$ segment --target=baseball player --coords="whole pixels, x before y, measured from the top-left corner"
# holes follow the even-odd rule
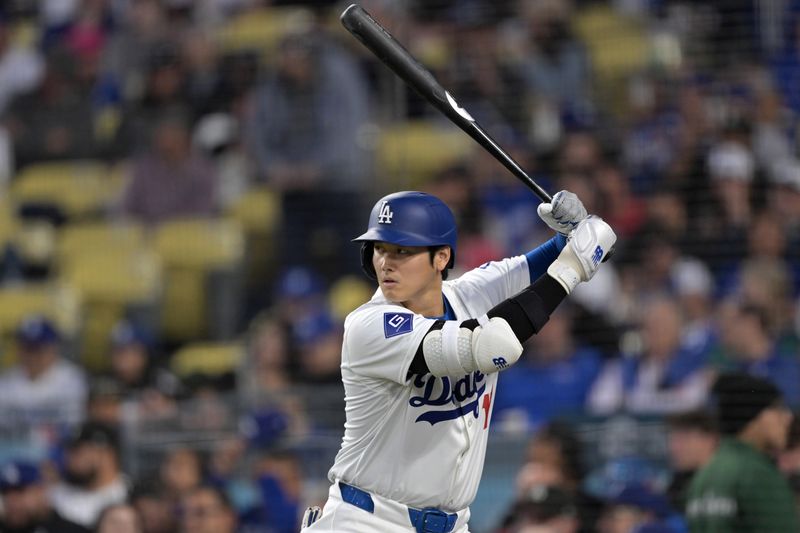
[[[324,509],[310,508],[303,519],[303,532],[378,533],[468,533],[469,508],[480,481],[499,372],[515,363],[523,352],[522,343],[542,328],[555,308],[580,282],[590,280],[617,238],[612,229],[600,218],[588,215],[576,195],[562,190],[550,202],[539,206],[540,217],[559,234],[527,254],[485,264],[451,281],[446,280],[456,252],[456,227],[452,213],[439,198],[420,192],[399,192],[384,197],[372,208],[366,233],[353,240],[361,243],[362,268],[380,287],[370,301],[349,314],[345,321],[341,368],[346,404],[346,422],[342,445],[328,476],[332,483]]]

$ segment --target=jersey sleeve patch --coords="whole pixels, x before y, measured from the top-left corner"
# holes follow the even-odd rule
[[[384,330],[385,338],[389,338],[411,332],[413,329],[413,315],[409,313],[397,313],[392,312],[388,313],[384,313]]]

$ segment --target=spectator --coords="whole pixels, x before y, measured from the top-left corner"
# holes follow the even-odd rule
[[[227,497],[221,490],[209,485],[202,485],[192,489],[182,497],[180,510],[181,514],[181,532],[186,533],[235,533],[238,522],[235,511]]]
[[[9,105],[5,121],[13,142],[15,163],[18,169],[28,164],[51,160],[96,158],[101,156],[100,145],[95,135],[92,102],[89,88],[82,86],[78,74],[78,58],[64,47],[55,47],[48,52],[42,81],[34,91],[19,95]]]
[[[177,217],[209,217],[217,213],[218,205],[216,170],[211,161],[192,148],[188,117],[176,110],[165,110],[160,113],[152,132],[152,143],[149,149],[134,159],[128,184],[122,199],[121,214],[137,219],[148,224],[156,224]]]
[[[556,486],[538,485],[533,487],[524,495],[516,500],[503,521],[502,527],[494,533],[577,533],[579,529],[578,515],[574,497],[567,491]]]
[[[366,125],[369,99],[364,78],[353,59],[345,53],[319,28],[310,27],[290,31],[279,44],[275,68],[254,92],[247,130],[247,142],[259,174],[281,195],[282,235],[279,254],[289,265],[316,264],[329,281],[344,274],[358,272],[358,264],[340,251],[346,246],[345,236],[357,233],[368,163],[364,149],[357,137]]]
[[[798,512],[800,512],[800,418],[795,414],[790,427],[786,449],[778,456],[778,465],[782,474],[787,478],[793,491],[798,507]]]
[[[111,375],[121,388],[125,399],[132,401],[139,401],[146,412],[158,411],[155,405],[170,404],[172,399],[178,396],[181,391],[179,379],[165,368],[158,364],[155,340],[148,330],[130,321],[124,320],[116,324],[111,333],[111,349],[110,353]]]
[[[686,492],[693,476],[710,461],[718,445],[719,439],[715,421],[709,413],[701,410],[675,414],[668,418],[668,446],[669,460],[672,477],[667,493],[674,508],[680,510],[685,509],[686,497]]]
[[[159,471],[159,476],[168,497],[177,505],[185,494],[200,486],[205,480],[205,464],[200,452],[190,447],[180,447],[169,451],[162,461]]]
[[[120,445],[117,431],[107,426],[94,422],[88,422],[77,430],[67,444],[62,480],[54,486],[50,495],[54,508],[64,517],[87,528],[91,528],[96,524],[102,510],[110,505],[124,502],[128,494],[128,483],[121,469],[120,460]]]
[[[300,462],[296,456],[289,452],[277,451],[260,456],[256,464],[256,480],[261,498],[261,528],[265,527],[271,533],[295,533],[300,513],[299,507],[302,494],[303,478]]]
[[[571,333],[572,311],[563,305],[552,314],[547,327],[543,329],[529,341],[521,360],[504,374],[504,386],[498,390],[494,408],[495,424],[504,429],[513,429],[513,425],[521,425],[523,429],[534,431],[543,424],[561,416],[580,414],[584,409],[589,392],[602,367],[602,356],[597,350],[577,343]]]
[[[521,34],[524,38],[518,54],[513,54],[516,60],[515,68],[526,90],[537,96],[537,105],[544,109],[550,108],[545,112],[554,115],[560,123],[563,116],[573,117],[577,120],[585,120],[594,110],[589,94],[590,86],[590,70],[589,59],[581,41],[570,31],[571,3],[560,0],[527,0],[519,4],[518,20],[522,23]]]
[[[749,303],[739,304],[728,302],[720,307],[720,323],[721,337],[719,349],[713,354],[711,362],[713,367],[721,371],[732,370],[745,372],[757,376],[763,376],[779,388],[787,404],[794,407],[800,405],[800,361],[795,354],[782,347],[770,331],[767,316],[763,309]]]
[[[647,212],[646,202],[641,198],[635,196],[630,188],[630,180],[618,166],[608,164],[597,170],[595,182],[599,189],[602,208],[599,215],[611,225],[623,240],[638,232],[646,220]]]
[[[144,0],[130,3],[115,19],[116,26],[103,50],[102,70],[120,86],[124,100],[130,102],[142,99],[149,60],[154,51],[165,38],[170,29],[167,20],[164,6],[156,0]]]
[[[583,489],[585,475],[584,454],[581,443],[572,427],[562,422],[553,421],[540,428],[529,442],[527,450],[525,463],[518,472],[516,479],[516,487],[517,497],[523,497],[536,486],[558,487],[566,491],[574,498],[578,511],[581,532],[590,532],[595,530],[595,524],[601,509],[601,502]]]
[[[142,521],[135,507],[127,503],[121,503],[117,504],[113,504],[103,510],[98,519],[95,529],[95,533],[144,533]]]
[[[187,125],[197,118],[195,111],[186,100],[185,95],[187,81],[184,62],[180,52],[179,34],[161,35],[158,41],[151,43],[145,59],[146,63],[143,72],[143,88],[140,97],[131,101],[123,111],[122,129],[126,138],[132,147],[132,154],[148,149],[152,135],[165,113],[173,113],[176,109],[186,116]]]
[[[158,482],[150,480],[135,484],[130,496],[130,502],[136,509],[141,519],[143,533],[176,533],[178,529],[176,508],[173,501],[167,497],[165,490]]]
[[[335,384],[341,381],[341,373],[339,367],[341,362],[342,324],[335,321],[328,311],[320,311],[302,320],[295,322],[293,329],[293,338],[297,351],[300,367],[299,380],[308,383],[320,383]]]
[[[90,388],[87,403],[87,420],[104,424],[118,428],[123,421],[123,391],[119,384],[113,379],[107,376],[100,375],[92,378],[90,382]]]
[[[706,399],[708,386],[705,366],[706,352],[697,352],[682,347],[682,316],[676,300],[669,297],[657,297],[646,303],[639,326],[641,353],[622,356],[607,363],[589,395],[589,408],[593,413],[608,414],[621,410],[639,414],[668,414],[699,407]]]
[[[712,391],[717,403],[717,419],[723,439],[711,461],[695,475],[689,487],[686,511],[692,533],[730,531],[749,532],[764,531],[789,533],[800,530],[800,519],[791,489],[772,461],[770,455],[785,449],[792,415],[783,402],[779,389],[767,380],[738,373],[728,373],[718,377]]]
[[[714,323],[713,278],[708,268],[698,259],[691,257],[685,257],[674,263],[670,273],[670,283],[679,303],[685,319],[682,337],[682,345],[688,349],[703,352],[710,351],[717,338]]]
[[[13,42],[11,21],[5,13],[0,13],[0,114],[4,114],[10,102],[17,96],[34,90],[42,79],[45,67],[45,62],[39,51],[32,47],[24,47]]]
[[[3,511],[0,521],[0,532],[72,533],[87,533],[86,529],[65,519],[52,508],[47,495],[45,482],[38,467],[33,463],[22,461],[10,461],[0,467],[0,499]]]
[[[707,262],[716,275],[721,269],[742,259],[746,253],[746,233],[752,218],[753,196],[753,183],[756,171],[751,151],[746,141],[746,133],[732,127],[727,130],[726,138],[712,147],[707,156],[707,169],[709,178],[710,196],[707,201],[700,204],[701,211],[694,216],[691,230],[697,240],[697,251],[702,259]]]
[[[671,508],[666,497],[653,489],[644,485],[631,484],[626,486],[613,496],[608,499],[606,508],[600,520],[598,529],[599,533],[645,533],[649,532],[670,533],[688,533],[688,529],[682,517]]]
[[[4,424],[70,426],[80,423],[85,415],[85,405],[88,392],[83,371],[64,357],[62,353],[62,335],[51,320],[41,315],[31,315],[22,320],[16,332],[16,340],[19,361],[17,365],[0,374],[0,412],[4,413]]]

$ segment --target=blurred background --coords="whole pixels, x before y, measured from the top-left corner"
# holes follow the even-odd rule
[[[552,236],[536,214],[537,198],[473,142],[395,78],[338,25],[345,4],[322,0],[6,0],[0,9],[0,489],[3,531],[38,523],[53,531],[235,531],[296,532],[304,506],[325,502],[327,474],[343,434],[344,406],[339,364],[343,318],[375,291],[359,270],[358,247],[349,240],[362,232],[372,204],[394,190],[423,189],[445,200],[459,219],[458,274],[490,260],[526,252]],[[794,0],[616,0],[363,0],[362,5],[418,57],[484,128],[548,191],[571,190],[614,227],[619,237],[616,256],[559,309],[543,332],[528,343],[522,361],[502,376],[482,485],[472,509],[472,533],[506,532],[516,516],[580,516],[580,531],[628,533],[650,518],[680,515],[686,482],[713,450],[718,437],[705,406],[715,372],[735,368],[773,380],[792,409],[800,409],[800,1]],[[795,428],[779,465],[800,495],[800,436]]]

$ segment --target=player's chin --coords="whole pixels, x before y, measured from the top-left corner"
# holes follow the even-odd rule
[[[396,302],[399,295],[400,291],[399,285],[395,282],[381,282],[380,287],[384,296],[388,299]]]

